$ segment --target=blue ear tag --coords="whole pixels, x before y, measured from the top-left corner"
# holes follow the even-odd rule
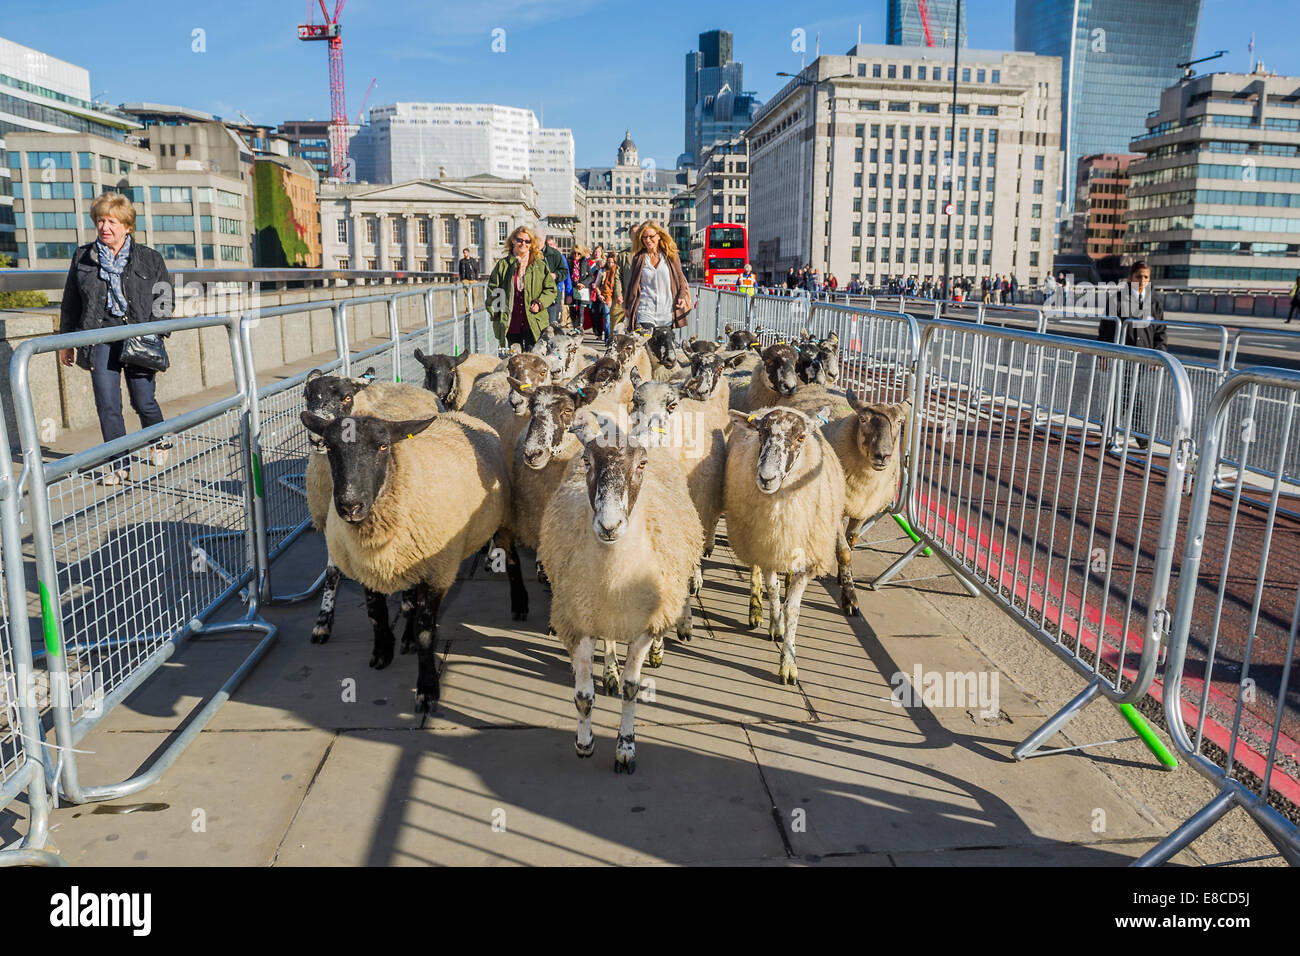
[[[825,424],[829,424],[829,417],[819,412],[817,416],[818,420]]]
[[[578,386],[574,386],[575,391],[581,396],[585,398],[585,392],[582,388]]]
[[[360,376],[368,382],[373,382],[376,377],[375,373],[369,371]]]

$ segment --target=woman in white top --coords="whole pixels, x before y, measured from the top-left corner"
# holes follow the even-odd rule
[[[648,221],[637,231],[633,244],[633,255],[627,292],[625,298],[625,309],[632,325],[650,329],[685,325],[686,316],[693,306],[689,288],[681,266],[677,247],[665,228],[652,221]]]

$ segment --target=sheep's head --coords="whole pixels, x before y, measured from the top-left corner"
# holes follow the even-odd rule
[[[633,395],[629,429],[629,440],[639,442],[649,447],[669,444],[669,426],[683,396],[681,386],[675,383],[642,380],[634,368],[631,376],[636,387]]]
[[[335,509],[339,517],[351,524],[364,522],[388,487],[392,466],[392,449],[395,444],[413,437],[426,429],[436,418],[396,421],[361,415],[330,418],[310,411],[303,411],[300,418],[307,429],[321,437],[327,449],[332,479]]]
[[[816,384],[826,387],[833,385],[838,379],[840,370],[838,348],[838,338],[834,333],[826,339],[818,340],[807,337],[806,329],[801,335],[797,373],[801,381],[808,384]]]
[[[571,429],[584,445],[583,456],[589,502],[593,512],[592,528],[597,540],[606,543],[617,542],[626,532],[641,489],[644,471],[648,462],[648,451],[643,441],[620,431],[612,418],[603,415],[596,423],[590,414],[583,414]]]
[[[646,344],[646,348],[658,364],[662,366],[673,367],[676,363],[677,344],[673,335],[671,328],[656,328]]]
[[[712,396],[727,369],[737,368],[745,358],[747,353],[742,350],[733,352],[716,351],[691,355],[691,374],[685,384],[684,389],[687,396],[704,402]]]
[[[568,377],[573,374],[577,366],[582,343],[582,337],[580,332],[569,332],[555,331],[550,334],[549,345],[549,353],[555,361],[552,370],[557,377]]]
[[[859,451],[876,471],[884,471],[889,467],[890,459],[899,452],[901,429],[911,410],[911,401],[894,404],[868,404],[861,401],[851,388],[847,393],[848,402],[859,420],[856,434]]]
[[[597,398],[597,389],[571,383],[567,385],[545,385],[528,389],[528,406],[531,417],[523,436],[522,459],[527,468],[542,470],[561,449],[566,434],[573,422],[576,411]]]
[[[712,353],[720,351],[723,345],[722,341],[717,341],[701,339],[692,336],[687,347],[687,355],[695,353]]]
[[[726,328],[727,337],[727,348],[732,351],[748,349],[760,351],[760,343],[757,333],[748,330],[734,329],[729,324]]]
[[[509,356],[506,363],[507,378],[511,388],[508,400],[515,415],[522,416],[528,413],[528,399],[530,390],[550,383],[552,367],[544,356],[533,353],[521,353]]]
[[[624,333],[616,333],[613,337],[610,345],[605,352],[605,357],[611,357],[617,360],[620,370],[626,369],[629,364],[634,362],[637,350],[642,347],[643,340],[635,335]]]
[[[793,346],[785,343],[778,343],[768,346],[762,353],[763,366],[769,382],[774,391],[783,396],[792,396],[800,383],[797,371],[800,352]]]
[[[442,354],[426,354],[418,347],[414,352],[414,357],[424,368],[424,388],[433,393],[445,407],[450,407],[457,397],[458,386],[455,368],[465,361],[470,352],[462,352],[458,357]]]
[[[817,425],[829,418],[830,407],[822,407],[815,420],[792,408],[774,407],[750,414],[733,410],[731,414],[735,425],[756,432],[760,445],[755,479],[760,491],[766,494],[775,494],[798,464],[805,451],[808,440],[814,438]]]
[[[314,369],[309,373],[304,386],[304,398],[307,410],[327,418],[343,417],[352,413],[355,395],[370,384],[374,376],[374,369],[370,368],[361,377],[326,376],[318,369]],[[309,431],[308,438],[313,451],[320,454],[326,453],[327,449],[320,436]]]

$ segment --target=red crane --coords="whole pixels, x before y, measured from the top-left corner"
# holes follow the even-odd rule
[[[918,9],[926,41],[927,47],[933,47],[934,45],[929,23],[927,9],[925,0],[917,0]]]
[[[345,102],[340,16],[346,0],[336,0],[333,17],[326,11],[325,0],[318,0],[325,22],[321,24],[305,24],[298,27],[299,40],[309,41],[328,40],[331,106],[330,145],[332,175],[338,179],[343,179],[346,160],[347,141],[346,136],[347,116]]]

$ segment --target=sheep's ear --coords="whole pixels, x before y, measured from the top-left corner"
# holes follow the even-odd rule
[[[855,413],[861,414],[868,408],[867,404],[863,402],[852,388],[846,390],[846,396],[849,404]]]
[[[802,328],[799,333],[799,338],[800,342],[805,343],[809,342],[811,340],[811,336],[807,328]]]
[[[892,406],[892,413],[896,422],[901,423],[905,422],[910,416],[912,408],[912,404],[911,400],[906,400]]]
[[[452,364],[452,368],[457,367],[466,361],[471,353],[467,349],[457,356],[453,357]]]
[[[531,388],[531,384],[525,381],[516,378],[507,374],[507,378],[508,382],[513,389],[522,393],[527,391]]]
[[[838,348],[839,341],[837,332],[832,332],[823,340],[822,344],[831,348]]]
[[[434,357],[425,353],[417,347],[414,352],[415,359],[427,368],[431,363]]]
[[[724,366],[735,368],[739,366],[746,356],[748,351],[743,349],[736,352],[724,353],[721,360]]]
[[[365,387],[372,383],[377,378],[377,373],[374,367],[370,366],[364,371],[360,377],[353,380],[361,387]]]
[[[688,337],[688,344],[694,344],[698,339],[698,335],[693,334]]]
[[[573,380],[566,386],[566,390],[572,399],[576,408],[581,408],[592,403],[598,395],[598,388],[588,383],[580,377]]]
[[[577,416],[568,430],[577,437],[585,446],[596,440],[600,435],[600,430],[597,426],[592,415],[588,413],[584,413]]]
[[[829,405],[823,405],[812,417],[814,427],[823,427],[831,422],[831,409]]]
[[[644,380],[640,374],[638,368],[633,364],[630,369],[630,373],[629,378],[634,388],[643,384]]]
[[[758,418],[756,415],[733,409],[729,410],[734,425],[738,425],[752,430],[756,430],[756,422]]]
[[[322,377],[323,373],[319,368],[310,371],[306,379],[308,383]]]
[[[324,430],[334,419],[313,412],[305,410],[301,412],[300,418],[305,428],[315,434],[319,435],[323,435]]]
[[[733,326],[731,323],[727,323],[724,327],[724,332],[728,335],[732,334],[734,330],[735,331]]]
[[[422,432],[437,419],[436,415],[425,419],[417,419],[402,421],[384,422],[387,428],[390,443],[395,443],[404,439],[411,438]]]

